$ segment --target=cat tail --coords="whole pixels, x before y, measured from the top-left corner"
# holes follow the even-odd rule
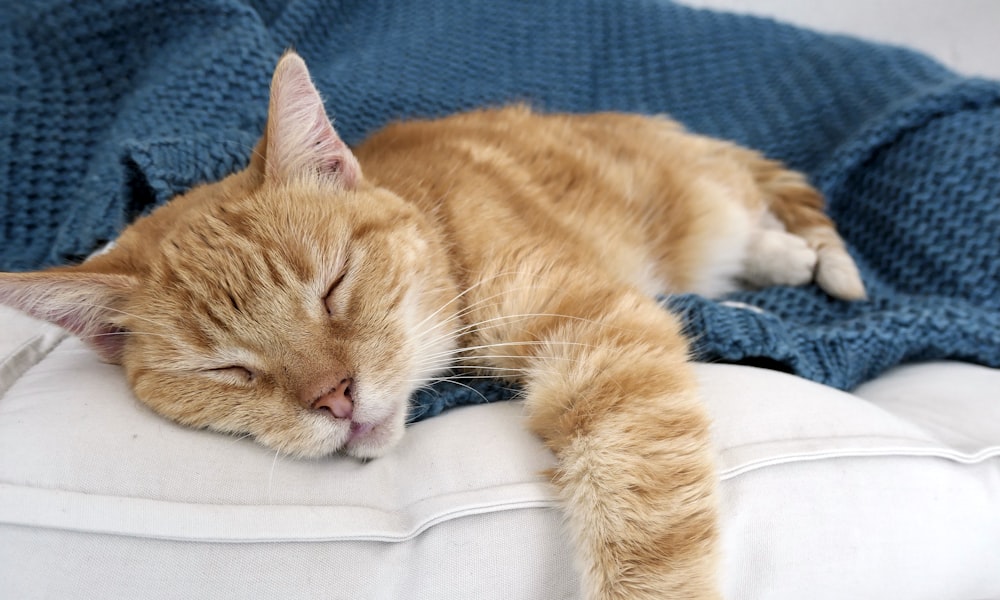
[[[866,298],[865,288],[857,267],[830,217],[824,211],[826,202],[823,195],[808,182],[803,174],[786,168],[782,163],[768,159],[756,153],[747,152],[751,155],[749,162],[754,177],[770,212],[785,228],[788,232],[804,239],[817,255],[814,278],[819,286],[833,296],[847,300],[862,300]]]
[[[528,317],[509,321],[512,326],[492,328],[484,334],[519,360],[510,364],[522,371],[529,426],[556,455],[557,465],[550,474],[566,514],[568,527],[580,556],[588,600],[720,599],[716,584],[718,534],[714,453],[710,443],[710,420],[699,399],[686,343],[676,318],[637,290],[618,285],[605,287],[569,274],[562,279],[549,272],[542,278],[525,276],[522,281],[511,281],[500,289],[537,289],[538,299],[505,306],[500,314],[514,315],[532,308]],[[538,287],[539,279],[556,286],[548,292]]]

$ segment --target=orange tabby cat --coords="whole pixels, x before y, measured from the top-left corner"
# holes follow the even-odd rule
[[[714,295],[741,285],[817,283],[834,296],[851,300],[865,295],[856,269],[822,207],[822,197],[798,174],[745,148],[687,133],[668,119],[616,114],[542,116],[519,106],[388,126],[352,152],[335,133],[302,60],[290,52],[274,73],[266,132],[246,170],[192,190],[127,228],[112,250],[75,267],[0,276],[0,300],[59,324],[88,341],[105,360],[121,364],[137,396],[160,414],[186,425],[251,435],[267,446],[298,456],[320,456],[342,451],[357,457],[376,457],[389,452],[402,435],[410,394],[452,367],[474,370],[521,383],[532,429],[559,458],[552,475],[581,555],[589,598],[717,598],[715,479],[707,416],[699,402],[679,322],[651,298],[658,293],[689,291]]]

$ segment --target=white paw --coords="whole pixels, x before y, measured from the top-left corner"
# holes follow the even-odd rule
[[[755,286],[784,285],[802,285],[812,281],[818,257],[815,251],[801,237],[779,230],[758,230],[753,236],[747,249],[743,277],[746,281]]]

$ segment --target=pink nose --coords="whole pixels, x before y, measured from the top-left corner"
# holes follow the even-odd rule
[[[327,410],[335,417],[341,419],[351,419],[353,412],[352,386],[354,382],[352,378],[346,378],[341,380],[337,386],[324,392],[312,402],[312,408],[318,410]]]

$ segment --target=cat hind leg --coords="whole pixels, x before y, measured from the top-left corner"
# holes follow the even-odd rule
[[[753,283],[794,285],[808,282],[809,278],[802,281],[802,271],[808,267],[811,259],[791,237],[800,238],[815,254],[812,278],[820,287],[832,296],[845,300],[861,300],[866,298],[865,288],[856,265],[849,253],[833,222],[824,212],[825,201],[821,193],[809,184],[802,174],[785,168],[782,164],[753,153],[749,165],[766,203],[768,211],[758,232],[752,237],[747,256],[748,280]]]

